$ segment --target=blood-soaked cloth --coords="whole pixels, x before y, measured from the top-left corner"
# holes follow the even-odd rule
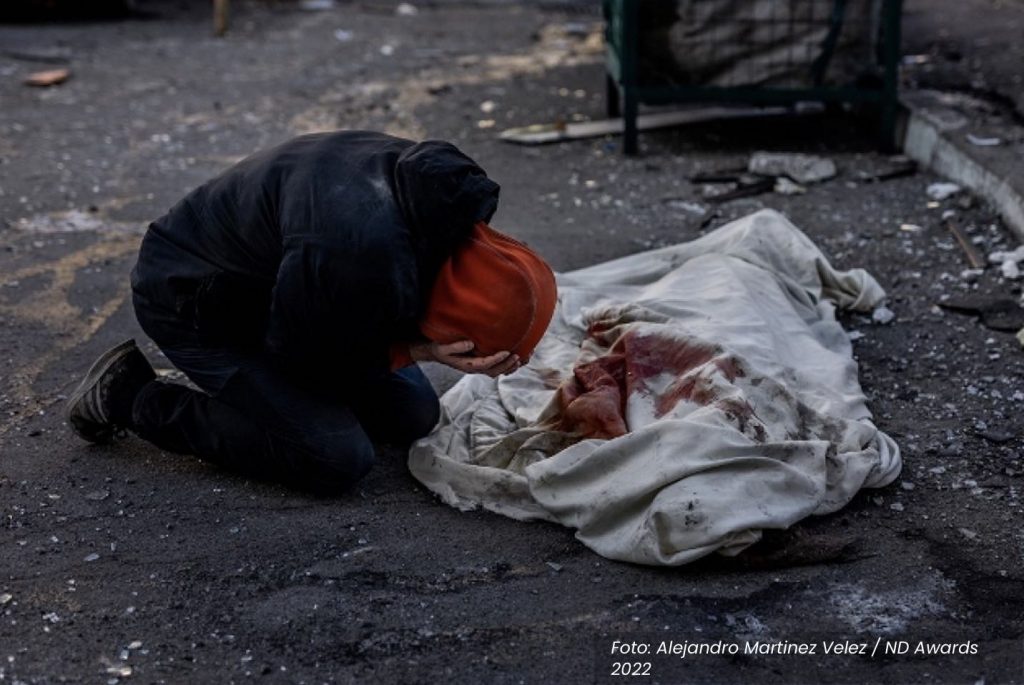
[[[551,326],[527,367],[498,381],[481,375],[463,377],[442,399],[443,416],[434,432],[413,446],[408,463],[414,476],[446,502],[461,509],[484,508],[522,520],[543,519],[575,528],[581,542],[605,557],[648,564],[679,565],[716,551],[734,555],[759,539],[763,529],[784,529],[807,516],[840,510],[861,487],[881,487],[893,481],[902,467],[897,445],[872,424],[847,336],[835,319],[836,307],[868,312],[885,297],[879,284],[864,270],[836,271],[808,238],[779,213],[765,210],[733,222],[693,242],[639,254],[558,276],[559,306]]]

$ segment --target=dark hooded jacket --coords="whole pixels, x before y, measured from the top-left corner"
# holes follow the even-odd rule
[[[146,330],[174,331],[184,345],[259,348],[299,370],[315,374],[371,375],[388,369],[390,344],[414,339],[434,279],[441,265],[477,221],[488,221],[496,209],[499,188],[478,165],[449,143],[434,141],[418,143],[373,132],[351,131],[302,136],[246,159],[190,193],[147,230],[131,280],[137,308],[145,308]]]

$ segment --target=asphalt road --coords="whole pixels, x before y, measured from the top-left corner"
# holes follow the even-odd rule
[[[939,217],[950,209],[983,253],[1015,244],[989,209],[960,194],[929,207],[927,173],[865,184],[861,176],[893,164],[873,149],[863,121],[844,117],[707,125],[641,136],[643,155],[624,160],[608,138],[537,148],[513,147],[495,139],[506,126],[603,116],[602,65],[586,30],[596,17],[577,3],[436,3],[400,17],[388,3],[344,3],[323,12],[300,11],[285,3],[235,3],[232,29],[223,40],[210,36],[207,5],[145,2],[155,15],[128,21],[0,27],[0,427],[0,683],[103,682],[487,683],[612,682],[612,641],[816,644],[815,654],[656,657],[648,683],[1024,683],[1022,480],[1024,357],[1014,337],[934,306],[943,296],[1018,297],[1021,288],[992,270],[973,275]],[[131,439],[111,447],[89,447],[71,436],[61,417],[62,401],[96,354],[129,335],[144,341],[127,303],[127,277],[142,230],[186,191],[252,151],[307,131],[366,127],[409,136],[450,138],[504,186],[495,225],[531,243],[561,271],[688,239],[763,206],[783,210],[842,267],[865,267],[888,289],[896,320],[884,326],[856,316],[843,322],[864,335],[854,345],[876,422],[904,448],[905,473],[888,489],[864,492],[839,514],[809,521],[734,560],[714,558],[682,569],[654,569],[609,562],[584,549],[567,529],[448,509],[411,479],[401,454],[383,451],[373,473],[350,495],[327,500],[245,480]],[[810,151],[834,158],[841,175],[798,196],[762,195],[712,208],[688,179],[694,172],[735,167],[757,149]],[[879,643],[974,644],[975,654],[825,654],[825,642]],[[63,85],[37,90],[20,84],[26,73],[55,66],[41,60],[67,60],[73,76]],[[455,378],[433,367],[430,375],[442,390]],[[157,366],[168,365],[146,344]]]

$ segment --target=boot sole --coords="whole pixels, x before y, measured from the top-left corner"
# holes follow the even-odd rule
[[[70,426],[81,438],[94,443],[107,443],[113,438],[113,430],[102,429],[97,432],[88,431],[75,423],[72,417],[76,409],[85,396],[114,363],[137,347],[133,338],[121,343],[107,351],[97,359],[89,369],[85,377],[69,398],[66,407],[66,417]]]

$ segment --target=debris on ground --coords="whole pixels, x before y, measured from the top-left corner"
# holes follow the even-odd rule
[[[787,153],[757,152],[752,155],[748,164],[748,172],[766,176],[786,176],[797,183],[804,184],[815,183],[830,179],[838,172],[832,159],[800,153]]]
[[[938,303],[939,308],[961,314],[978,316],[982,325],[992,330],[1007,332],[1014,332],[1024,326],[1024,309],[1015,300],[1007,298],[966,297],[950,298]]]
[[[1024,261],[1024,244],[1011,251],[1000,251],[994,252],[989,255],[989,263],[999,265],[1003,277],[1009,280],[1015,280],[1021,278],[1020,263]]]
[[[401,16],[416,16],[418,13],[418,9],[415,5],[408,3],[400,3],[395,10],[396,15]]]
[[[871,183],[887,181],[912,175],[916,173],[918,169],[917,163],[903,156],[895,156],[889,160],[889,165],[877,171],[871,171],[859,170],[856,175],[858,180],[863,183]]]
[[[985,268],[985,261],[972,242],[952,218],[950,218],[945,221],[946,228],[953,234],[966,256],[971,267],[975,269]]]
[[[803,186],[796,183],[784,176],[776,178],[773,190],[775,193],[785,195],[794,195],[806,193],[807,189]]]
[[[880,306],[875,308],[872,314],[872,322],[882,325],[886,325],[892,322],[896,317],[895,313],[892,310],[885,306]]]
[[[1002,139],[997,137],[982,137],[969,133],[965,136],[972,145],[982,147],[992,147],[1002,145]]]
[[[562,122],[531,125],[507,129],[499,134],[499,138],[506,142],[528,145],[533,145],[621,134],[625,128],[622,118],[612,118],[570,123]],[[787,111],[781,107],[749,108],[721,107],[703,107],[698,108],[641,114],[637,119],[637,130],[645,131],[704,122],[776,116]]]
[[[59,68],[31,73],[24,80],[25,85],[37,87],[47,87],[57,85],[67,81],[71,74],[70,68]]]
[[[899,230],[905,232],[918,233],[924,230],[921,226],[914,224],[904,223],[900,225]]]
[[[952,196],[961,191],[961,187],[957,184],[948,182],[931,183],[926,190],[927,196],[933,200],[940,201],[944,200]]]

